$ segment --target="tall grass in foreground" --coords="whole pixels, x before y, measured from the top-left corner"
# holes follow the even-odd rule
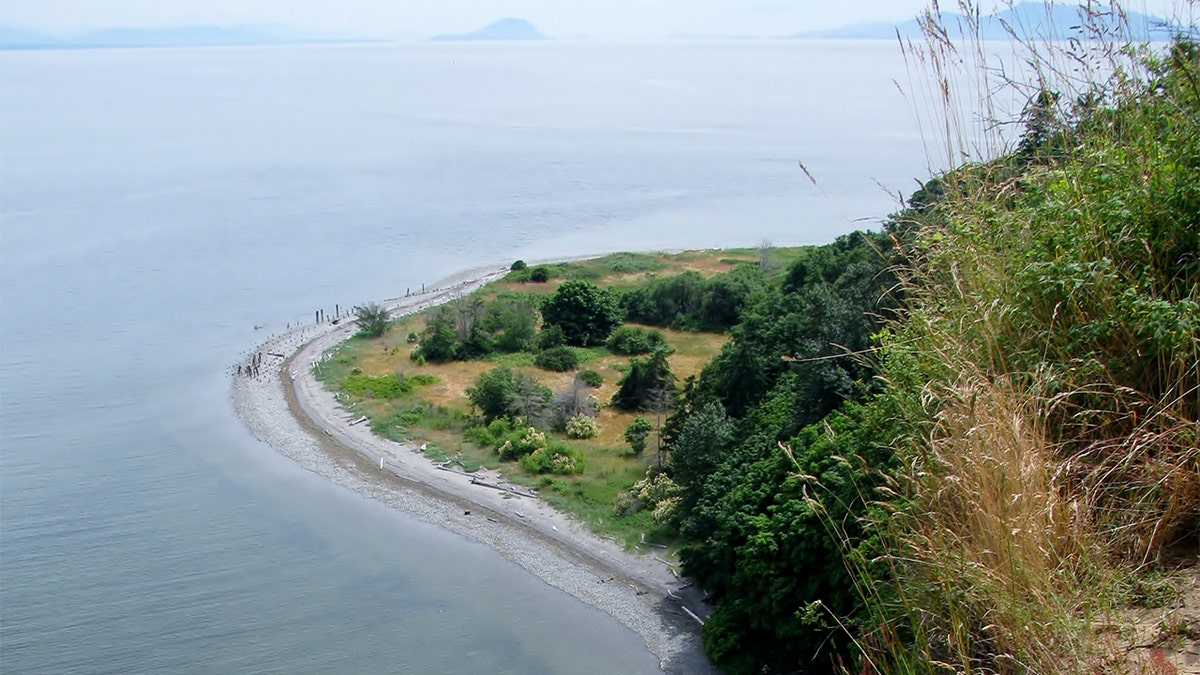
[[[848,562],[866,606],[858,637],[863,672],[1171,672],[1133,653],[1115,649],[1095,628],[1122,604],[1123,579],[1150,566],[1197,560],[1200,495],[1200,46],[1182,39],[1159,57],[1138,49],[1120,32],[1121,7],[1091,2],[1081,13],[1081,41],[1060,43],[1019,40],[1031,78],[1022,134],[986,163],[962,164],[980,151],[965,129],[954,68],[968,63],[985,112],[1008,79],[989,65],[981,41],[956,46],[931,12],[925,17],[929,41],[917,59],[933,69],[946,108],[941,131],[954,169],[939,178],[935,225],[924,224],[908,244],[912,268],[905,271],[909,314],[884,335],[883,370],[890,386],[919,392],[906,415],[928,421],[928,432],[897,447],[903,469],[888,479],[893,499],[876,510],[869,527],[880,535],[874,554],[847,541]],[[963,2],[963,13],[978,18],[978,7]]]

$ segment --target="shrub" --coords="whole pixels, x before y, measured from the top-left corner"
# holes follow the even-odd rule
[[[540,420],[543,416],[553,394],[550,390],[533,379],[521,373],[514,373],[508,366],[498,366],[482,373],[477,377],[473,386],[467,388],[466,392],[472,406],[489,422],[499,417],[512,416],[524,416],[532,420]]]
[[[496,450],[501,460],[510,461],[522,458],[541,449],[546,448],[548,443],[546,434],[533,427],[527,427],[523,432],[511,434]]]
[[[364,306],[355,306],[353,309],[359,329],[356,335],[360,337],[375,338],[382,336],[388,327],[389,321],[387,309],[376,303],[371,303]]]
[[[486,426],[474,426],[464,430],[463,435],[464,439],[471,442],[480,447],[489,447],[497,450],[514,431],[511,422],[506,418],[502,417],[494,420]]]
[[[652,467],[647,470],[646,477],[634,484],[629,490],[619,493],[614,502],[614,513],[619,516],[640,511],[647,508],[653,509],[653,518],[658,525],[673,525],[681,499],[681,488],[665,473]]]
[[[638,414],[630,425],[628,425],[624,433],[624,437],[631,447],[635,455],[639,455],[645,450],[648,435],[653,429],[653,425],[646,419]]]
[[[543,369],[558,372],[564,372],[575,369],[578,365],[578,356],[574,350],[566,346],[559,346],[540,352],[535,359],[535,365]]]
[[[522,260],[517,260],[511,265],[510,270],[513,271],[520,271],[525,269],[529,266]]]
[[[583,472],[585,464],[584,459],[578,451],[563,444],[555,443],[548,446],[535,450],[521,458],[521,466],[530,473],[564,475],[579,474]]]
[[[579,372],[577,378],[590,387],[595,388],[599,388],[603,383],[603,376],[595,370],[588,369]]]
[[[529,280],[536,283],[546,283],[549,279],[549,272],[547,268],[542,266],[531,269],[529,276]]]
[[[541,350],[546,350],[561,346],[565,344],[565,335],[561,327],[557,325],[545,325],[538,334],[537,341],[537,347]]]
[[[569,438],[576,439],[589,439],[598,436],[600,431],[599,426],[595,419],[585,414],[577,414],[566,421],[566,433]]]
[[[660,331],[636,326],[620,326],[614,330],[606,342],[606,346],[609,351],[615,354],[631,356],[649,353],[655,349],[668,347],[665,337]]]
[[[424,420],[426,412],[425,406],[417,405],[397,412],[396,417],[398,423],[406,427],[415,426]]]

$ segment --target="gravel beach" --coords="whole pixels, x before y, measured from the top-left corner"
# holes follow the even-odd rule
[[[484,469],[471,475],[441,469],[419,452],[419,448],[374,436],[366,424],[356,424],[312,375],[312,364],[356,330],[353,320],[306,325],[266,341],[252,352],[260,365],[254,374],[235,368],[233,398],[237,413],[255,437],[308,470],[384,504],[487,545],[547,583],[607,613],[641,636],[666,673],[715,673],[703,655],[696,617],[707,613],[698,593],[655,556],[626,552],[619,544],[600,538],[535,497],[524,496],[480,484],[506,486],[501,475]],[[469,292],[504,274],[508,269],[487,268],[469,271],[438,283],[435,288],[384,303],[393,315],[416,313]]]

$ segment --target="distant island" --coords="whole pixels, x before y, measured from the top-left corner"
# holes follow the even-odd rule
[[[451,34],[439,35],[432,38],[433,41],[519,41],[542,40],[549,39],[527,20],[518,18],[504,18],[490,24],[470,33],[462,34]]]
[[[260,45],[362,41],[358,39],[313,33],[282,26],[221,26],[190,25],[159,28],[109,28],[66,37],[9,26],[0,26],[0,49],[13,50],[172,47]]]
[[[1073,4],[1052,4],[1049,8],[1042,2],[1026,1],[997,13],[979,17],[979,38],[986,40],[1010,40],[1015,32],[1018,37],[1047,40],[1062,40],[1085,37],[1106,39],[1110,37],[1115,39],[1119,21],[1114,15],[1098,15],[1087,23],[1092,27],[1088,35],[1081,34],[1080,6]],[[786,37],[805,39],[875,39],[922,38],[923,34],[917,19],[900,23],[863,23],[833,29],[797,33]],[[1128,30],[1131,38],[1155,41],[1164,41],[1189,30],[1176,23],[1166,19],[1129,10],[1126,14]],[[959,13],[942,12],[939,22],[953,41],[970,35],[968,18]],[[1091,34],[1098,30],[1100,35]]]

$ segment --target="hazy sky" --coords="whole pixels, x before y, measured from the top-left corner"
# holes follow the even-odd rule
[[[911,18],[928,5],[928,0],[425,0],[421,2],[410,0],[3,0],[0,4],[0,24],[65,33],[114,26],[156,27],[185,24],[282,24],[307,29],[371,36],[424,37],[441,33],[470,31],[496,19],[510,16],[526,18],[552,37],[634,38],[664,37],[678,34],[774,36],[868,21],[898,22]],[[1169,15],[1193,0],[1131,0],[1123,4],[1129,9]],[[956,7],[956,0],[941,0],[944,10]],[[982,0],[985,7],[994,5],[997,0]]]

